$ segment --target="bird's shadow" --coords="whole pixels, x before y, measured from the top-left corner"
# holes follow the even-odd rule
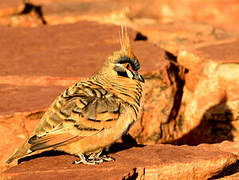
[[[50,151],[45,151],[38,154],[30,155],[26,157],[22,158],[18,160],[18,164],[23,163],[21,162],[27,161],[38,158],[45,157],[58,156],[62,155],[66,155],[67,153],[59,151],[49,150]]]
[[[122,143],[114,143],[109,149],[108,153],[116,153],[120,151],[126,150],[134,147],[143,147],[146,145],[139,144],[138,145],[136,141],[131,135],[127,134],[125,135],[123,135],[121,139],[122,139]]]
[[[137,144],[137,142],[128,134],[122,136],[122,142],[120,143],[117,142],[112,145],[107,151],[105,150],[101,153],[104,154],[112,154],[135,147],[144,147],[144,145]],[[67,153],[59,151],[51,150],[47,151],[46,151],[36,154],[25,157],[18,160],[18,164],[22,163],[22,162],[43,157],[47,157],[56,156],[67,155]]]

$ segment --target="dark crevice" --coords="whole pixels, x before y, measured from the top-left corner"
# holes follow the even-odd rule
[[[178,115],[180,108],[183,95],[183,90],[185,83],[185,74],[188,73],[188,69],[187,69],[179,64],[178,64],[177,60],[177,56],[167,51],[165,51],[165,56],[168,61],[170,61],[170,66],[167,71],[168,71],[169,78],[171,82],[176,82],[177,91],[175,94],[173,105],[173,106],[169,115],[167,123],[168,122],[169,122],[176,119]],[[179,120],[179,124],[181,123]]]
[[[171,60],[169,61],[177,62],[177,57],[171,53],[167,51],[165,53],[166,59]]]
[[[136,168],[133,169],[133,174],[132,175],[128,175],[128,177],[126,178],[124,177],[121,179],[126,180],[136,180],[138,178],[138,174],[136,170]]]
[[[174,63],[170,63],[170,66],[168,70],[169,77],[173,74],[172,80],[170,81],[175,82],[176,82],[177,92],[175,94],[173,105],[173,106],[170,113],[168,118],[168,122],[172,121],[170,120],[175,120],[178,114],[180,107],[183,94],[183,90],[185,82],[184,77],[185,69],[181,66]],[[182,72],[183,70],[183,74]]]
[[[47,23],[45,19],[44,18],[42,11],[42,7],[40,6],[35,6],[35,11],[38,15],[44,25],[48,24]]]
[[[211,180],[216,179],[220,179],[227,176],[230,176],[234,174],[239,172],[239,161],[238,159],[235,163],[227,167],[218,174],[214,176],[213,176],[210,178],[208,179]]]
[[[180,107],[183,94],[183,88],[185,83],[184,76],[186,72],[185,68],[177,63],[177,56],[167,51],[166,50],[165,55],[167,60],[170,61],[170,66],[167,71],[168,71],[169,78],[171,82],[176,82],[177,91],[175,94],[173,105],[173,106],[169,115],[167,123],[168,122],[172,121],[170,120],[175,120],[178,114]]]
[[[35,6],[29,3],[24,3],[24,5],[25,5],[23,10],[21,10],[23,11],[19,13],[19,15],[23,15],[28,14],[33,11],[34,7]]]
[[[28,2],[25,2],[24,4],[25,6],[23,10],[19,13],[16,15],[22,15],[31,14],[29,13],[34,12],[42,22],[42,24],[46,25],[47,23],[43,15],[42,8],[41,6],[38,6]]]
[[[139,32],[138,31],[134,40],[135,41],[147,41],[148,40],[147,36],[146,36]]]
[[[165,56],[167,60],[173,63],[177,63],[175,64],[178,65],[177,60],[177,56],[176,56],[173,54],[167,51],[165,51]],[[184,68],[184,74],[188,73],[190,71],[186,68]]]

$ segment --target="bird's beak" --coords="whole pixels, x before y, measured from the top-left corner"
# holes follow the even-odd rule
[[[139,80],[139,81],[144,83],[144,79],[138,72],[134,72],[134,76],[133,79]]]

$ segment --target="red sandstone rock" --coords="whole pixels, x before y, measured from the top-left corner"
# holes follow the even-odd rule
[[[191,50],[183,51],[179,52],[178,61],[180,64],[188,69],[188,72],[185,76],[185,83],[180,110],[176,121],[180,124],[180,128],[178,125],[176,131],[181,131],[181,135],[176,142],[178,143],[197,144],[203,142],[213,143],[214,142],[220,142],[223,140],[231,140],[238,141],[238,134],[239,102],[239,77],[238,79],[239,67],[238,63],[239,57],[237,48],[239,41],[235,41],[218,43]]]
[[[8,47],[7,51],[0,51],[0,59],[5,59],[9,62],[0,61],[0,66],[4,69],[0,72],[0,76],[22,76],[25,80],[30,78],[26,76],[34,76],[35,79],[39,77],[44,80],[45,76],[61,77],[68,78],[76,77],[80,78],[89,76],[98,71],[102,65],[105,58],[114,51],[120,49],[120,45],[118,37],[120,29],[120,26],[108,25],[102,25],[91,22],[83,21],[73,25],[60,25],[56,26],[32,28],[11,28],[1,27],[0,29],[2,36],[9,37],[0,39],[0,43],[4,44]],[[143,72],[157,72],[160,67],[169,64],[165,59],[165,53],[166,52],[150,43],[137,41],[131,44],[136,54],[139,57]],[[129,29],[129,33],[132,40],[136,37],[136,32]]]
[[[23,3],[26,1],[22,0],[11,0],[7,1],[4,1],[0,2],[0,24],[6,26],[28,26],[33,27],[41,25],[44,23],[40,17],[39,18],[40,7],[34,6],[33,6],[29,3]]]
[[[44,23],[53,24],[74,23],[83,20],[90,20],[102,22],[118,24],[122,22],[142,24],[149,25],[147,24],[163,23],[180,22],[178,21],[189,23],[201,22],[205,24],[210,24],[214,27],[219,27],[226,30],[235,32],[239,30],[238,21],[237,23],[238,15],[239,3],[234,0],[223,1],[219,0],[214,0],[209,2],[205,2],[201,0],[193,1],[193,2],[184,0],[178,1],[172,1],[168,0],[162,1],[149,0],[139,1],[129,1],[123,0],[115,1],[107,0],[101,1],[83,0],[70,0],[66,1],[62,0],[32,0],[26,4],[31,4],[34,8],[27,14],[20,16],[15,16],[13,12],[9,14],[9,15],[5,21],[0,19],[0,24],[15,26],[37,26]],[[1,7],[14,7],[22,2],[18,0],[11,0],[9,3],[0,3],[0,15],[1,13]],[[203,7],[203,11],[197,9],[199,7]],[[200,38],[198,33],[196,40]],[[37,7],[39,11],[33,9]],[[216,32],[213,29],[212,34]],[[23,1],[21,5],[23,7]],[[180,40],[184,40],[184,38]]]
[[[8,157],[15,151],[17,147],[21,146],[22,144],[25,140],[30,134],[33,129],[39,121],[39,119],[42,115],[44,111],[45,110],[39,110],[39,108],[37,112],[33,112],[17,113],[6,116],[1,116],[0,119],[0,132],[2,140],[0,142],[0,170],[1,172],[5,169],[7,168],[6,163],[5,163]]]
[[[43,153],[42,155],[28,161],[24,161],[20,164],[9,169],[2,173],[1,177],[3,180],[8,179],[18,180],[23,179],[47,179],[51,178],[88,179],[122,179],[123,177],[127,178],[148,179],[152,180],[155,179],[206,179],[218,174],[222,170],[236,161],[236,156],[230,153],[223,152],[212,146],[208,145],[201,145],[196,147],[188,146],[157,145],[151,146],[126,148],[119,143],[116,153],[110,154],[117,160],[114,162],[103,163],[95,166],[83,165],[73,165],[72,162],[78,158],[68,155],[63,155],[53,156],[57,153],[50,153],[51,156],[46,156],[48,153]]]
[[[3,37],[9,37],[0,39],[2,45],[3,44],[7,45],[9,50],[0,52],[0,59],[8,59],[8,64],[1,60],[0,64],[3,68],[0,75],[7,75],[42,76],[47,76],[76,77],[86,77],[99,70],[104,60],[112,51],[120,48],[118,36],[120,28],[116,26],[108,25],[101,26],[96,23],[82,22],[74,25],[63,25],[47,27],[31,28],[33,29],[25,28],[6,28],[2,27],[0,30]],[[135,35],[135,32],[132,33],[132,39]]]
[[[227,141],[223,141],[223,142],[215,144],[212,145],[220,149],[221,151],[228,152],[232,153],[238,156],[239,156],[239,150],[238,152],[239,147],[239,143],[238,141],[234,142]]]
[[[224,180],[238,179],[239,175],[239,162],[237,159],[236,163],[233,164],[229,166],[217,175],[216,175],[214,179],[219,178]],[[238,141],[234,142],[224,141],[224,142],[211,145],[213,146],[221,150],[221,151],[228,152],[232,153],[238,156],[239,143]]]
[[[6,2],[2,1],[0,3],[0,17],[4,16],[10,13],[11,12],[15,12],[13,11],[18,9],[16,8],[24,4],[22,2],[21,0],[7,0],[9,1],[4,1]]]
[[[175,120],[180,104],[178,104],[180,101],[181,92],[183,85],[183,68],[176,65],[170,63],[166,66],[159,68],[157,73],[145,74],[146,80],[142,100],[142,109],[137,121],[129,132],[131,136],[135,138],[138,143],[145,144],[152,144],[166,142],[174,133],[177,134],[178,132],[174,131],[175,124]]]
[[[118,23],[125,20],[127,15],[122,11],[128,7],[128,6],[134,4],[131,2],[123,0],[119,1],[115,1],[107,0],[101,1],[83,0],[85,1],[77,0],[67,0],[69,1],[60,0],[54,1],[56,0],[30,0],[35,5],[41,5],[43,14],[46,20],[47,24],[54,25],[52,24],[74,23],[83,20],[85,20],[110,23]]]
[[[179,51],[188,48],[196,48],[199,46],[205,46],[205,44],[211,44],[223,40],[227,40],[234,39],[238,37],[238,35],[223,31],[223,30],[210,25],[203,23],[193,22],[179,21],[167,23],[159,24],[150,24],[152,25],[136,23],[135,28],[140,32],[147,37],[150,42],[153,42],[162,48],[177,56]]]
[[[238,1],[231,0],[225,1],[215,0],[206,2],[201,0],[193,1],[175,1],[165,0],[167,1],[162,1],[158,9],[157,9],[159,13],[158,14],[159,21],[168,22],[173,20],[174,21],[181,20],[197,22],[202,22],[214,25],[223,28],[227,30],[232,31],[238,30],[239,26],[236,22],[238,17],[237,14],[238,8],[239,10],[239,5]],[[203,7],[203,11],[199,10],[199,7]]]
[[[115,1],[107,0],[103,1],[79,0],[70,0],[66,1],[62,0],[32,0],[21,4],[21,7],[25,7],[25,12],[23,9],[16,17],[16,12],[9,13],[8,15],[0,19],[0,24],[10,26],[15,26],[32,27],[39,26],[45,24],[53,25],[58,24],[74,23],[83,20],[103,22],[119,24],[121,22],[127,20],[126,13],[121,10],[123,9],[127,9],[129,2],[124,0],[122,1]]]
[[[215,27],[219,27],[225,30],[230,31],[238,31],[239,27],[237,21],[238,18],[239,2],[234,0],[230,0],[226,1],[219,0],[205,1],[201,0],[191,1],[185,0],[175,1],[167,0],[163,1],[151,0],[149,1],[142,1],[139,3],[135,3],[130,6],[130,12],[129,14],[130,18],[142,24],[146,23],[148,24],[156,21],[160,23],[176,22],[180,21],[191,22],[202,22],[206,24],[210,24]],[[204,7],[201,10],[200,7]]]
[[[214,27],[219,27],[229,31],[238,31],[239,27],[237,21],[238,17],[237,13],[239,8],[239,2],[232,0],[225,1],[215,0],[209,2],[205,2],[201,0],[193,1],[194,2],[182,0],[178,2],[179,1],[168,1],[170,0],[162,1],[149,0],[139,1],[129,1],[123,0],[115,1],[107,0],[101,1],[83,0],[70,0],[66,1],[62,0],[32,0],[25,4],[31,4],[33,8],[23,15],[17,16],[11,11],[5,19],[6,20],[0,19],[0,24],[14,26],[38,26],[45,23],[48,24],[57,24],[74,23],[83,20],[88,20],[109,23],[119,24],[126,21],[130,26],[133,23],[146,25],[160,23],[183,22],[191,24],[192,23],[202,22],[204,24],[210,24]],[[5,14],[1,7],[14,7],[22,2],[18,0],[11,0],[9,3],[0,3],[0,13]],[[196,41],[201,39],[200,34],[196,34],[195,39]],[[213,34],[218,30],[214,28],[208,35]],[[199,11],[197,7],[203,7],[203,11]],[[178,41],[185,41],[184,37]],[[23,7],[23,2],[19,6]]]
[[[50,102],[54,100],[56,96],[57,96],[66,88],[64,87],[50,86],[50,85],[46,87],[36,86],[16,86],[12,85],[0,85],[0,92],[2,95],[0,107],[0,111],[1,109],[0,115],[10,115],[15,113],[13,112],[25,112],[37,110],[40,110],[50,105]]]

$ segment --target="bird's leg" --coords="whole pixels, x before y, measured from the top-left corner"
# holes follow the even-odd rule
[[[85,157],[84,154],[80,154],[78,155],[80,159],[81,160],[77,160],[72,163],[75,164],[81,164],[81,163],[89,165],[93,165],[101,163],[105,161],[106,162],[110,161],[114,161],[115,160],[111,157],[105,155],[101,156],[99,155],[101,155],[101,151],[97,153],[94,153],[90,154],[88,158]]]
[[[98,151],[100,152],[89,154],[91,155],[87,158],[90,160],[104,162],[114,161],[114,158],[111,157],[106,155],[101,155],[102,151]]]
[[[90,160],[86,158],[85,158],[84,154],[80,154],[78,155],[80,159],[81,160],[77,160],[72,163],[75,164],[81,164],[81,163],[90,165],[94,165],[97,163],[90,161],[92,160]]]
[[[74,161],[74,164],[78,164],[82,163],[84,164],[93,165],[98,164],[104,162],[114,161],[114,158],[111,157],[106,155],[101,155],[102,151],[103,150],[99,150],[95,152],[93,152],[89,154],[85,157],[84,154],[80,154],[78,155],[80,159],[81,160],[78,160]]]

